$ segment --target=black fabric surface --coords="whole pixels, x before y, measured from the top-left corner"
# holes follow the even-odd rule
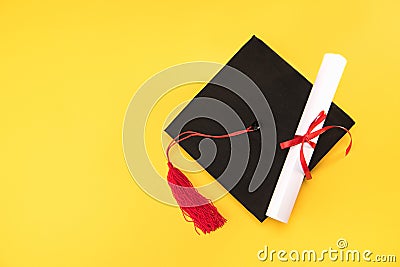
[[[275,154],[272,166],[263,184],[255,191],[250,193],[248,188],[260,155],[260,144],[261,140],[259,132],[250,133],[244,138],[249,138],[250,146],[250,155],[247,167],[241,179],[230,192],[236,199],[260,221],[267,219],[265,214],[289,149],[281,150],[279,146],[280,142],[293,138],[311,89],[313,85],[270,48],[254,35],[235,55],[226,65],[237,69],[246,74],[261,90],[268,102],[274,117],[277,132]],[[189,104],[174,120],[165,130],[171,137],[175,137],[179,132],[190,130],[210,134],[222,134],[227,133],[223,126],[212,120],[205,118],[198,118]],[[233,92],[214,84],[208,83],[195,97],[208,97],[222,101],[233,108],[242,121],[244,125],[248,126],[254,123],[255,117],[250,108]],[[213,176],[218,179],[227,166],[231,152],[231,141],[227,139],[215,139],[217,150],[215,159],[205,170]],[[320,136],[309,166],[311,170],[346,133],[336,128]],[[349,129],[354,125],[354,121],[342,110],[333,102],[324,125],[339,125]],[[195,159],[200,158],[199,143],[203,138],[195,137],[184,141],[179,144]],[[184,125],[182,118],[193,117],[193,119]],[[227,182],[218,180],[226,188]],[[218,78],[219,72],[214,79]]]

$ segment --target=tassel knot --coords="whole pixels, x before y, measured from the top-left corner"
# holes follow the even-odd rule
[[[189,180],[178,168],[174,167],[170,160],[169,153],[171,147],[186,139],[196,136],[210,138],[227,138],[259,130],[259,126],[255,124],[246,129],[223,135],[210,135],[192,131],[187,131],[180,134],[173,139],[171,141],[166,150],[166,154],[168,162],[169,172],[168,170],[167,180],[173,195],[179,205],[184,217],[186,221],[193,222],[196,232],[199,233],[196,229],[200,229],[204,234],[209,233],[223,226],[227,221],[218,211],[210,199],[208,199],[201,195]]]

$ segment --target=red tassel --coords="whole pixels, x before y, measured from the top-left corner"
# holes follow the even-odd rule
[[[200,229],[205,234],[215,230],[223,226],[227,220],[219,213],[217,209],[210,200],[201,195],[184,174],[178,169],[173,166],[171,162],[168,162],[169,169],[167,179],[173,195],[181,209],[186,220],[194,223],[195,230]],[[203,204],[199,205],[199,203],[207,203]],[[188,216],[191,220],[187,219]]]
[[[169,168],[167,179],[173,195],[181,209],[184,217],[186,221],[193,222],[197,233],[198,233],[197,229],[199,229],[205,234],[215,230],[223,226],[227,220],[219,213],[217,209],[210,200],[201,195],[184,174],[178,169],[173,166],[170,160],[169,153],[171,147],[187,139],[195,136],[200,137],[220,139],[223,138],[227,138],[255,131],[259,129],[258,125],[255,124],[245,129],[222,135],[212,135],[191,131],[184,132],[175,137],[169,144],[166,150],[166,154]]]

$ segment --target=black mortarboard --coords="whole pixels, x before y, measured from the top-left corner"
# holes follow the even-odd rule
[[[245,207],[260,221],[265,220],[267,209],[276,185],[288,151],[279,148],[279,143],[290,139],[294,136],[312,87],[311,83],[269,47],[254,35],[234,56],[226,65],[196,96],[172,122],[165,130],[172,138],[185,131],[192,131],[217,135],[225,134],[233,130],[240,130],[227,124],[235,120],[227,116],[221,121],[216,121],[199,115],[198,107],[193,103],[198,98],[211,100],[207,106],[207,114],[211,114],[221,112],[213,103],[217,100],[229,106],[240,119],[245,127],[259,123],[261,127],[276,127],[276,137],[272,133],[271,138],[262,139],[259,130],[240,137],[240,144],[244,137],[249,140],[249,152],[247,164],[241,172],[241,177],[232,177],[232,171],[227,177],[226,170],[232,153],[241,153],[240,147],[232,151],[231,141],[227,139],[215,139],[216,149],[216,155],[211,163],[200,157],[199,144],[204,137],[190,138],[179,143],[184,150],[195,159],[214,177]],[[265,106],[266,113],[270,108],[274,120],[258,121],[252,108],[240,97],[242,93],[234,91],[240,88],[230,81],[225,80],[232,78],[225,72],[231,67],[243,73],[252,80],[261,91],[270,106]],[[329,134],[321,135],[319,139],[309,164],[310,169],[314,168],[317,164],[342,137],[346,133],[338,129],[333,129]],[[263,144],[263,149],[270,149],[274,154],[270,166],[265,166],[267,170],[265,180],[253,191],[248,189],[260,159],[261,149],[261,141],[270,140],[272,144]],[[339,125],[349,129],[354,125],[354,121],[342,110],[332,102],[324,125]],[[229,90],[220,85],[222,84],[233,84]],[[251,95],[254,88],[250,86],[246,93]],[[230,182],[230,179],[236,180],[234,184]]]

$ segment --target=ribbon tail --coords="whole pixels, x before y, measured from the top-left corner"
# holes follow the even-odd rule
[[[302,167],[303,170],[306,178],[308,180],[312,179],[312,176],[307,164],[304,154],[304,142],[302,142],[300,152],[300,160]]]

